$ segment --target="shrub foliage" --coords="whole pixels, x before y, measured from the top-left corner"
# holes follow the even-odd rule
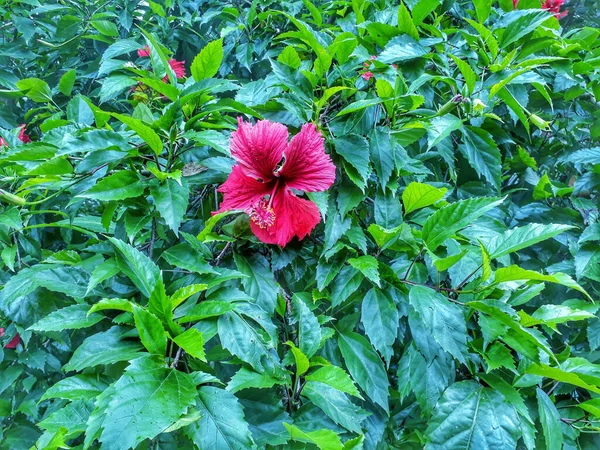
[[[0,248],[0,449],[323,449],[423,449],[432,450],[599,449],[600,391],[600,320],[596,317],[600,278],[598,187],[600,183],[600,32],[594,0],[573,2],[526,0],[421,0],[283,1],[149,0],[145,1],[28,1],[0,5]],[[307,122],[315,124],[336,170],[334,185],[318,192],[288,191],[319,208],[320,222],[309,235],[283,246],[265,243],[246,211],[218,211],[224,199],[218,188],[232,172],[231,133],[238,129],[238,121],[282,123],[295,136]],[[285,219],[294,227],[301,212],[290,208]],[[263,135],[251,149],[270,144]]]

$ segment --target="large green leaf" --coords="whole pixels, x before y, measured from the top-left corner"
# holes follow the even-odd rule
[[[492,197],[484,197],[482,198],[473,198],[465,200],[461,200],[443,207],[427,218],[423,226],[422,234],[423,240],[426,244],[429,250],[433,251],[447,239],[463,228],[469,225],[488,211],[500,205],[504,200]]]
[[[210,386],[204,386],[199,388],[196,402],[196,406],[201,414],[201,419],[187,427],[185,433],[200,449],[229,450],[245,450],[253,448],[254,443],[244,416],[244,411],[237,398],[231,393],[225,390]]]
[[[152,439],[181,418],[196,401],[196,393],[193,380],[188,374],[165,367],[162,358],[148,356],[133,360],[122,376],[115,384],[106,409],[100,439],[103,448],[110,450],[125,450],[137,447],[144,439]]]
[[[165,182],[160,184],[156,183],[151,184],[149,193],[153,196],[156,209],[169,227],[177,235],[181,223],[183,219],[188,205],[189,195],[189,188],[187,182],[178,183],[176,180],[169,178],[165,180]]]
[[[502,394],[492,389],[483,387],[474,381],[462,381],[451,385],[444,393],[437,405],[429,422],[426,434],[428,440],[425,450],[444,450],[448,448],[459,450],[511,450],[516,448],[520,434],[519,419],[513,407],[506,402]]]
[[[466,362],[467,352],[467,328],[464,313],[459,306],[451,302],[443,295],[430,288],[419,286],[413,286],[410,291],[409,296],[410,303],[414,307],[423,323],[438,344],[453,356],[462,362]]]
[[[361,429],[360,424],[364,418],[368,416],[367,412],[352,403],[345,394],[327,384],[322,383],[318,381],[307,381],[302,390],[302,395],[307,398],[316,405],[336,423],[353,432],[360,433]]]
[[[120,240],[113,238],[109,238],[110,242],[115,246],[118,255],[117,262],[120,269],[131,280],[144,296],[149,297],[154,290],[160,276],[160,272],[158,268],[151,259],[135,248]]]
[[[194,59],[191,66],[192,77],[197,81],[200,81],[207,78],[211,78],[217,74],[223,58],[223,43],[222,39],[220,39],[209,43],[202,49]]]
[[[463,142],[459,147],[471,165],[480,177],[483,176],[498,192],[500,188],[502,164],[500,151],[491,134],[480,128],[466,126],[462,128]]]
[[[246,293],[255,299],[260,306],[265,310],[270,312],[274,310],[276,305],[278,288],[274,277],[269,267],[269,263],[262,255],[256,254],[250,255],[246,257],[234,252],[235,261],[239,271],[248,277],[242,280]]]
[[[536,390],[538,402],[538,408],[540,419],[544,433],[544,437],[546,450],[562,450],[564,441],[562,430],[562,424],[560,414],[556,407],[546,393],[538,388]]]
[[[31,330],[44,332],[53,331],[60,331],[70,329],[77,329],[90,327],[102,320],[103,316],[93,313],[88,315],[90,308],[87,304],[77,304],[57,310],[36,323],[30,327]]]
[[[365,328],[365,332],[372,344],[377,349],[388,364],[393,354],[392,346],[396,339],[399,325],[399,319],[397,310],[393,302],[380,290],[376,288],[372,288],[366,295],[362,302],[361,317],[362,322]]]
[[[141,355],[140,351],[143,347],[135,340],[126,340],[127,337],[133,337],[125,328],[115,326],[104,332],[97,333],[87,337],[75,351],[69,361],[64,367],[64,371],[79,371],[89,367],[93,367],[102,364],[106,365],[121,361],[126,361],[137,357]]]
[[[338,344],[349,372],[355,381],[373,402],[378,404],[387,412],[389,409],[388,401],[389,395],[388,389],[389,383],[383,363],[378,355],[372,348],[368,341],[362,336],[353,332],[340,333],[338,337]]]
[[[402,194],[402,201],[404,205],[404,210],[405,214],[409,214],[411,212],[434,204],[443,198],[448,189],[444,188],[436,188],[433,186],[427,184],[415,182],[411,182],[404,190]]]
[[[141,120],[121,114],[112,113],[112,116],[119,120],[133,130],[142,140],[146,142],[156,155],[160,155],[163,149],[163,145],[161,140],[157,133],[153,129],[146,125]]]
[[[516,227],[494,237],[485,244],[492,258],[499,258],[507,254],[518,251],[555,236],[573,228],[573,226],[549,224],[548,225],[531,223],[521,227]]]
[[[145,189],[144,183],[140,180],[138,175],[132,171],[124,170],[113,174],[103,179],[90,189],[78,195],[80,197],[89,198],[104,201],[112,201],[123,200],[129,198],[141,196]]]

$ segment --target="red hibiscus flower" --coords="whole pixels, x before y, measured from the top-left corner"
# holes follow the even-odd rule
[[[555,17],[559,20],[567,15],[568,11],[561,12],[560,9],[564,3],[565,0],[546,0],[542,3],[541,8],[550,12],[554,14]]]
[[[169,59],[168,63],[175,73],[175,74],[178,79],[186,77],[185,66],[185,61],[178,61],[174,59]],[[137,51],[139,57],[150,57],[150,49],[147,45]],[[163,81],[168,82],[168,76],[163,77]]]
[[[20,124],[20,130],[18,138],[24,143],[30,143],[31,139],[29,135],[25,133],[26,124],[22,124],[21,126]],[[8,147],[8,143],[1,137],[0,138],[0,147],[4,146]]]
[[[25,132],[26,125],[24,124],[20,125],[21,129],[18,138],[24,143],[30,143],[31,141],[30,136],[27,134]]]
[[[170,66],[173,70],[175,72],[176,78],[181,79],[179,78],[183,78],[186,76],[185,67],[185,61],[178,61],[174,59],[170,59],[168,62]],[[168,81],[168,76],[163,77],[163,81]]]
[[[141,57],[149,57],[150,55],[150,49],[148,45],[145,46],[137,51],[138,56]]]
[[[10,342],[6,344],[4,348],[11,349],[16,349],[17,346],[21,341],[20,335],[17,333]]]
[[[361,76],[367,81],[371,80],[369,79],[375,76],[374,75],[372,72],[368,71],[361,74]]]
[[[300,198],[293,193],[291,189],[309,192],[326,191],[335,181],[335,167],[330,158],[325,152],[321,134],[313,124],[305,124],[299,133],[288,142],[288,130],[284,125],[266,120],[259,121],[253,126],[238,118],[238,130],[233,133],[230,142],[231,152],[237,163],[225,183],[219,187],[218,191],[224,193],[223,201],[218,212],[229,210],[244,210],[250,217],[250,225],[253,232],[260,240],[266,243],[284,246],[290,242],[294,236],[302,239],[309,234],[320,221],[320,214],[316,205],[311,201]]]
[[[514,9],[516,10],[518,6],[520,0],[512,0],[513,8]]]

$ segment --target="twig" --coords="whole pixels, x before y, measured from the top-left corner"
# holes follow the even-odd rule
[[[401,279],[400,282],[413,286],[420,286],[429,288],[438,291],[438,292],[442,291],[445,292],[458,293],[466,292],[457,289],[441,287],[413,282],[405,279]],[[466,304],[464,303],[449,297],[447,298],[452,302],[463,306]]]
[[[214,265],[217,266],[219,265],[222,259],[231,246],[232,244],[231,242],[227,242],[227,243],[223,249],[215,259],[214,261]]]
[[[151,237],[148,251],[148,255],[151,259],[153,257],[154,247],[155,247],[156,235],[156,226],[157,228],[156,220],[154,217],[152,220],[152,224]]]
[[[171,366],[171,368],[176,368],[178,364],[180,359],[182,356],[184,352],[182,348],[180,346],[178,350]]]
[[[22,261],[19,246],[18,237],[17,239],[17,234],[13,234],[13,239],[16,249],[16,254],[19,271],[22,267]]]
[[[411,262],[403,278],[404,280],[408,279],[408,278],[413,267],[417,260],[421,255],[424,249],[423,247]]]

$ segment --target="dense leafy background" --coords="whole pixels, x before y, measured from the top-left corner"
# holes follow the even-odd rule
[[[570,13],[559,21],[535,0],[512,2],[434,0],[310,2],[165,0],[157,1],[4,1],[0,7],[0,134],[8,144],[0,148],[0,322],[3,347],[18,333],[22,341],[0,351],[0,449],[233,449],[267,448],[306,449],[597,449],[600,414],[600,319],[596,318],[600,278],[598,191],[600,183],[600,23],[595,0],[574,0],[562,7]],[[230,173],[229,135],[241,117],[282,122],[295,134],[306,121],[318,124],[337,169],[336,183],[327,193],[311,194],[325,219],[309,237],[282,248],[261,244],[249,231],[247,215],[211,215],[221,201],[216,189]],[[167,60],[186,61],[186,78],[177,79]],[[23,122],[33,142],[25,144],[17,138]],[[137,50],[148,45],[151,57],[138,57]]]

